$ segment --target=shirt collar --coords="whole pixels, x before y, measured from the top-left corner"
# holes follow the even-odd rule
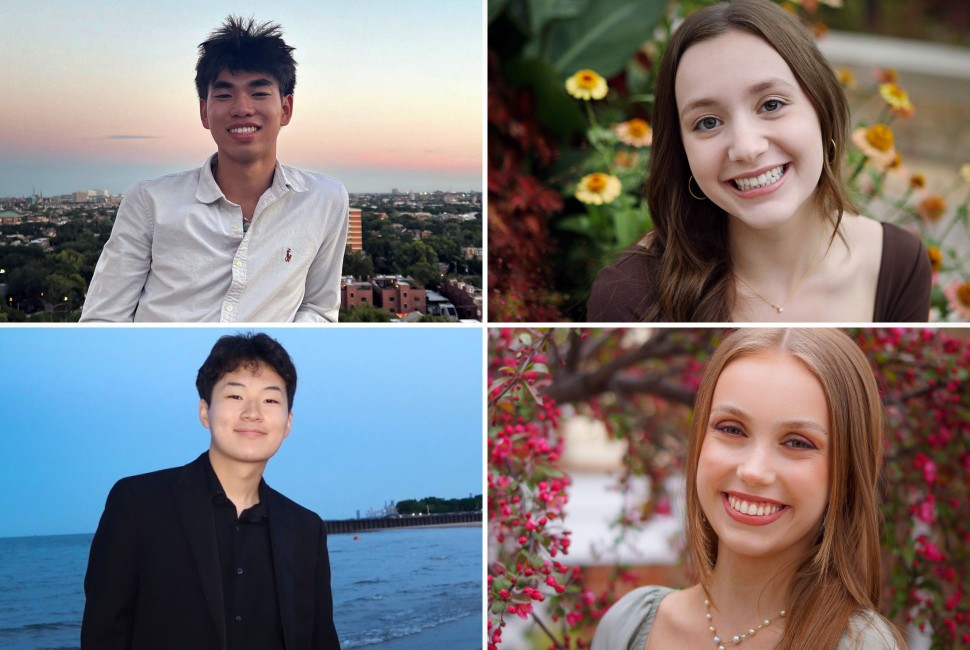
[[[208,204],[216,201],[221,198],[225,198],[214,177],[212,170],[212,165],[219,153],[215,153],[206,160],[202,167],[196,197],[200,202]],[[297,192],[304,192],[308,190],[304,184],[277,161],[272,184],[270,188],[277,196],[282,196],[289,188]]]
[[[208,453],[204,454],[204,465],[208,492],[211,500],[219,504],[229,501],[227,496],[212,466]],[[249,520],[254,521],[268,516],[267,499],[267,487],[264,480],[261,477],[258,489],[260,501],[249,509],[245,511],[248,515]]]

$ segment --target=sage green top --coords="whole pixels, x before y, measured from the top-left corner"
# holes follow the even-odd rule
[[[592,644],[592,650],[643,650],[650,632],[661,601],[672,589],[660,586],[646,586],[631,591],[614,604],[604,616],[597,628]],[[870,610],[863,610],[850,619],[849,626],[835,650],[899,650],[892,633],[884,620]]]

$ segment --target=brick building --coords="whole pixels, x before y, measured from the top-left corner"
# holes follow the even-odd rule
[[[356,305],[369,304],[374,304],[373,299],[373,286],[368,282],[361,282],[357,281],[352,277],[344,277],[341,281],[341,309],[347,309]]]
[[[378,276],[372,281],[374,305],[382,308],[393,314],[405,314],[415,312],[427,313],[426,293],[424,289],[420,289],[413,286],[413,281],[399,276]]]
[[[451,278],[440,288],[440,293],[449,299],[455,306],[460,318],[482,320],[482,293],[480,289]]]

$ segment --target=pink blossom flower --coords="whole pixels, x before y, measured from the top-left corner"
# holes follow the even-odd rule
[[[935,497],[931,493],[926,499],[918,504],[916,508],[916,515],[918,519],[926,523],[932,523],[935,518]]]

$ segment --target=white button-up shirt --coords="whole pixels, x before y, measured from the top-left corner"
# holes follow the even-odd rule
[[[138,183],[122,199],[110,237],[101,253],[83,307],[80,321],[193,322],[252,322],[336,321],[340,304],[340,278],[349,221],[349,200],[345,188],[333,178],[277,164],[271,186],[260,196],[248,230],[243,227],[242,209],[227,199],[215,181],[211,167],[215,154],[199,169]]]

